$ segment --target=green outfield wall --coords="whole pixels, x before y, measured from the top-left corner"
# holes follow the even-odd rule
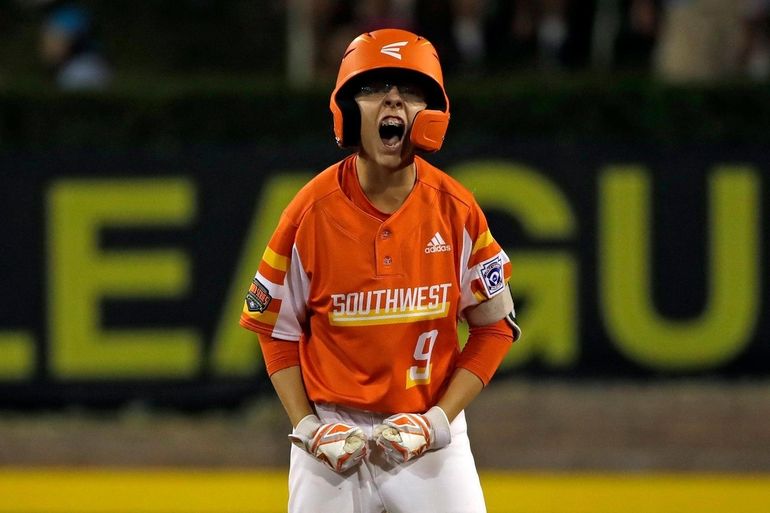
[[[43,93],[0,93],[0,191],[0,241],[0,407],[34,408],[78,404],[109,408],[140,399],[154,405],[187,408],[235,406],[269,389],[255,336],[237,326],[241,302],[283,206],[315,172],[346,155],[334,146],[323,94],[246,93],[214,90],[158,91],[156,95],[121,94],[65,97]],[[765,262],[769,241],[765,228],[770,156],[762,124],[769,105],[761,90],[663,90],[650,85],[607,90],[554,83],[554,91],[510,88],[474,96],[459,87],[446,148],[428,158],[471,188],[487,213],[494,236],[507,250],[514,266],[511,288],[525,335],[504,360],[498,379],[520,375],[648,380],[710,376],[731,379],[770,376],[770,326],[763,313],[770,298]]]

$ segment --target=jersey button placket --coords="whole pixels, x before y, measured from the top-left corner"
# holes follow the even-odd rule
[[[394,258],[396,246],[392,231],[388,228],[382,227],[379,232],[375,243],[376,249],[376,262],[377,274],[381,275],[386,274],[392,274],[396,273],[396,263]]]

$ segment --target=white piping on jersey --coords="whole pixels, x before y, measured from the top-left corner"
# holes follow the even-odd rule
[[[298,340],[302,333],[301,325],[306,320],[306,307],[309,295],[309,279],[304,270],[296,244],[292,246],[291,260],[284,281],[286,290],[284,294],[279,313],[274,330],[283,334],[290,334]]]
[[[285,287],[282,285],[276,284],[268,279],[257,270],[255,278],[267,288],[270,295],[273,299],[278,299],[283,300]]]
[[[474,277],[473,270],[468,268],[474,243],[468,231],[465,227],[463,230],[463,241],[461,255],[459,264],[461,289],[462,293],[459,306],[460,313],[467,307],[478,303],[471,290],[470,284]]]

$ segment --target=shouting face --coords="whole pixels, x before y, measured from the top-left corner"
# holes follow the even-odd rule
[[[417,113],[426,108],[425,94],[420,87],[407,81],[393,82],[373,80],[364,83],[355,97],[361,113],[361,153],[382,167],[389,169],[399,169],[409,162],[415,150],[409,138],[412,123]]]

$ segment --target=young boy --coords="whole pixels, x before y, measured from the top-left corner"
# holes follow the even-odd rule
[[[485,217],[469,191],[415,153],[439,150],[449,122],[449,103],[436,50],[427,40],[404,30],[382,29],[356,37],[344,54],[330,104],[337,144],[357,151],[319,174],[301,190],[285,210],[247,294],[240,323],[257,333],[272,383],[292,423],[289,511],[318,513],[485,512],[484,500],[469,443],[463,410],[488,383],[511,344],[520,334],[507,284],[510,273],[510,261],[490,233]],[[470,323],[470,338],[461,352],[457,329],[460,318]]]

